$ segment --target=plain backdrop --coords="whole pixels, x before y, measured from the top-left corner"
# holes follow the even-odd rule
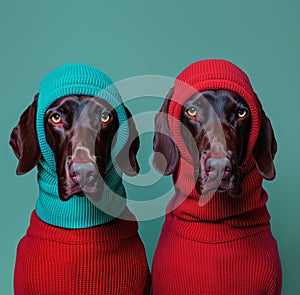
[[[87,63],[104,71],[115,81],[141,75],[161,75],[173,78],[189,64],[199,59],[214,58],[228,59],[242,68],[248,75],[273,125],[278,143],[278,151],[276,158],[277,177],[274,181],[263,183],[269,194],[268,207],[272,217],[272,231],[278,242],[283,269],[283,295],[299,295],[300,285],[300,233],[299,218],[300,197],[298,192],[299,182],[299,131],[300,37],[299,0],[251,0],[205,1],[201,0],[169,1],[129,1],[74,0],[70,1],[56,0],[49,1],[33,0],[1,1],[0,3],[0,101],[1,138],[0,159],[1,202],[0,211],[0,295],[13,294],[13,273],[16,249],[19,240],[25,234],[31,212],[34,208],[38,193],[35,169],[26,175],[18,177],[15,173],[17,161],[8,143],[11,130],[17,123],[20,115],[32,101],[41,81],[45,75],[59,65],[72,62]],[[140,233],[145,244],[150,266],[163,221],[163,217],[140,222]],[[170,177],[163,177],[149,189],[130,184],[126,185],[128,193],[133,199],[151,198],[151,194],[171,185]],[[149,131],[141,136],[142,145],[138,156],[144,174],[152,170],[149,161],[152,151],[152,135]],[[128,104],[134,114],[149,110],[158,111],[162,101],[149,97]]]

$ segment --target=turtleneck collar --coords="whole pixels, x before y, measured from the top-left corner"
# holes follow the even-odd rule
[[[58,181],[57,176],[45,161],[41,160],[38,165],[38,174],[39,196],[36,205],[36,213],[39,218],[50,225],[66,228],[70,228],[74,229],[79,228],[87,228],[107,223],[114,219],[122,213],[126,206],[126,193],[122,182],[122,178],[112,165],[107,174],[104,180],[105,182],[104,190],[101,196],[101,200],[99,204],[95,204],[87,197],[74,195],[72,198],[65,202],[60,200],[58,192]]]

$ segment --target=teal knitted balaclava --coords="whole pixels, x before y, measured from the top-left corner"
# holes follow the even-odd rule
[[[126,196],[121,177],[121,171],[113,165],[114,160],[127,141],[129,133],[125,109],[118,91],[109,77],[102,72],[90,66],[83,64],[68,64],[57,68],[46,76],[40,85],[40,90],[37,107],[36,120],[36,127],[38,140],[41,152],[43,157],[38,164],[38,181],[40,191],[36,206],[36,212],[40,219],[49,224],[56,226],[67,228],[85,228],[109,222],[125,209],[125,200]],[[112,150],[110,161],[106,168],[105,187],[103,194],[101,197],[102,202],[100,206],[94,203],[86,197],[78,196],[74,195],[70,200],[64,202],[60,200],[58,192],[58,178],[56,172],[55,158],[52,150],[46,140],[44,124],[44,117],[47,110],[56,100],[69,95],[84,95],[101,98],[111,105],[116,111],[119,122],[119,127],[115,144]],[[112,193],[116,196],[111,198]],[[101,210],[104,206],[106,210]],[[110,215],[108,212],[114,212]]]

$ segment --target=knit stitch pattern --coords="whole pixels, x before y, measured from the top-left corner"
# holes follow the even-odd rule
[[[145,295],[150,294],[150,276],[144,247],[137,232],[137,222],[116,219],[107,225],[81,229],[65,229],[46,224],[38,218],[35,212],[33,212],[27,234],[19,243],[16,261],[14,288],[14,295],[38,295],[42,294],[53,295],[106,295],[110,294]]]

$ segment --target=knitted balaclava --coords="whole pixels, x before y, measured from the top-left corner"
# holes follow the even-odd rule
[[[181,156],[177,175],[173,176],[175,186],[177,189],[178,194],[169,205],[169,209],[175,208],[174,212],[181,216],[194,216],[206,220],[218,220],[246,212],[264,205],[267,200],[267,195],[262,189],[262,177],[257,171],[252,152],[258,137],[262,118],[261,116],[262,112],[261,106],[247,76],[242,70],[232,63],[227,61],[214,59],[215,60],[208,60],[198,61],[190,65],[179,74],[174,83],[174,92],[168,110],[168,121],[170,130]],[[181,135],[181,125],[180,118],[182,106],[194,93],[211,89],[224,89],[233,91],[240,95],[247,103],[250,109],[252,123],[251,128],[247,153],[246,158],[242,166],[243,182],[243,195],[239,198],[232,198],[227,192],[223,193],[216,193],[207,203],[204,196],[200,196],[194,187],[193,162],[192,158],[187,149]],[[203,202],[201,206],[194,204],[192,200],[199,200]],[[179,208],[176,208],[180,204]]]
[[[38,165],[38,180],[40,191],[39,197],[36,206],[37,215],[45,222],[52,225],[68,228],[85,228],[105,223],[111,221],[114,217],[102,211],[98,208],[87,198],[74,195],[71,199],[65,202],[61,201],[58,194],[58,183],[54,155],[46,140],[44,124],[44,116],[48,108],[59,98],[70,95],[85,95],[99,97],[103,99],[107,102],[116,110],[119,122],[119,128],[114,148],[112,150],[110,164],[106,168],[107,174],[105,179],[109,188],[106,192],[106,197],[109,198],[109,192],[113,192],[124,198],[126,197],[119,171],[113,167],[114,159],[127,141],[129,132],[125,110],[118,91],[109,77],[102,72],[90,66],[83,64],[68,64],[57,68],[46,76],[40,85],[40,92],[38,100],[36,119],[36,127],[38,140],[43,158]],[[121,202],[112,203],[110,206],[120,206],[113,212],[121,211],[125,205]]]
[[[169,108],[169,112],[170,116],[169,125],[174,135],[176,143],[178,144],[182,156],[190,157],[183,143],[180,139],[180,121],[171,119],[175,118],[179,120],[182,106],[191,95],[199,91],[203,91],[213,89],[225,89],[234,91],[242,97],[247,103],[249,105],[252,119],[252,126],[248,148],[247,159],[252,152],[257,138],[261,122],[261,110],[260,105],[254,92],[247,76],[242,70],[230,62],[223,60],[204,60],[193,63],[183,71],[179,75],[176,79],[174,87],[174,93]]]

